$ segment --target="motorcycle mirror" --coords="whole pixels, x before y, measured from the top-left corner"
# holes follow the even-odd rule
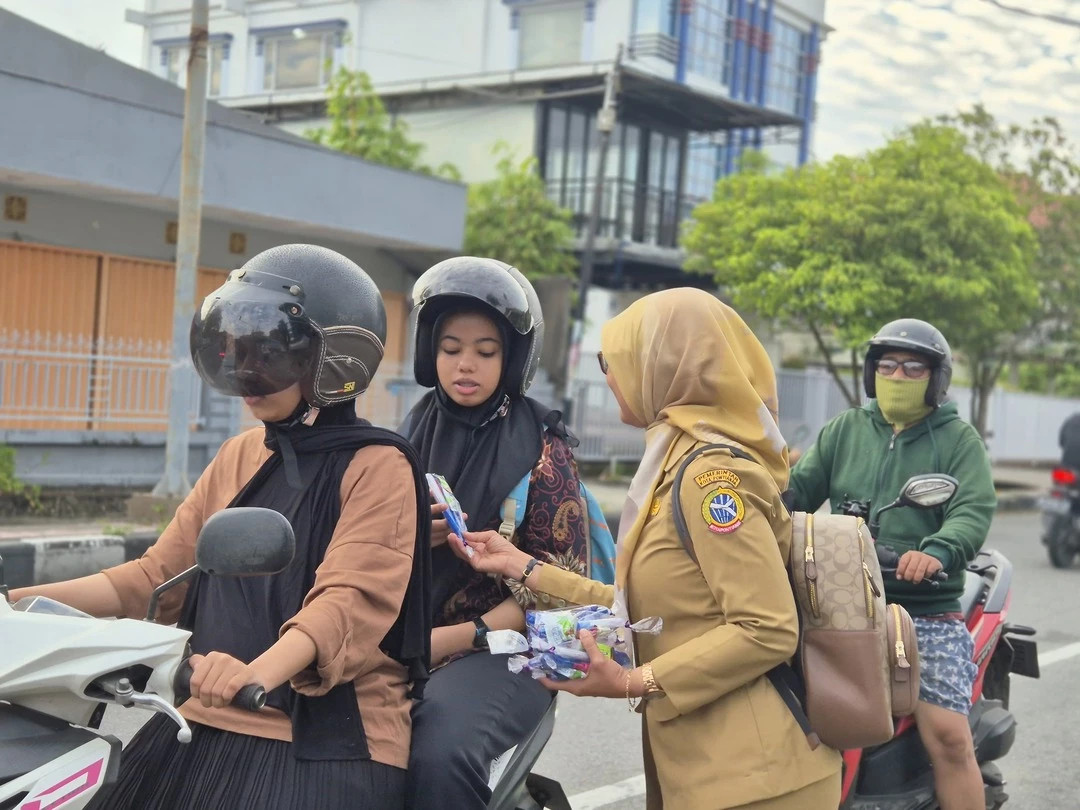
[[[898,499],[899,505],[926,509],[935,507],[946,503],[954,496],[958,486],[958,481],[954,477],[939,473],[930,473],[911,477],[902,488]]]
[[[208,519],[199,534],[196,546],[196,563],[200,571],[217,576],[251,576],[275,574],[287,567],[293,558],[295,550],[295,536],[289,521],[281,514],[271,509],[252,507],[234,507],[217,512]]]
[[[191,579],[200,571],[218,576],[254,576],[278,573],[290,564],[295,552],[295,536],[291,525],[284,516],[273,510],[255,507],[236,507],[223,510],[212,515],[203,526],[196,541],[196,564],[155,588],[148,603],[146,621],[155,620],[160,597],[168,590]]]

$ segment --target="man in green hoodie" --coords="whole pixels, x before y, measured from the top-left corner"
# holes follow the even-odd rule
[[[996,503],[989,460],[983,441],[973,427],[959,418],[955,403],[945,401],[952,371],[951,351],[943,335],[932,325],[916,319],[902,319],[885,325],[870,342],[864,364],[864,387],[870,400],[863,408],[848,410],[826,425],[792,471],[789,496],[795,509],[814,512],[828,499],[833,513],[840,513],[843,500],[870,501],[871,512],[893,501],[908,478],[919,473],[948,473],[960,482],[955,496],[942,509],[896,509],[882,514],[877,542],[892,547],[901,555],[896,578],[885,582],[886,598],[905,607],[913,615],[919,643],[921,686],[916,718],[919,732],[933,763],[937,797],[943,810],[985,810],[984,788],[967,719],[977,666],[973,663],[973,642],[959,611],[965,568],[985,541]],[[944,569],[948,581],[933,589],[922,581]]]

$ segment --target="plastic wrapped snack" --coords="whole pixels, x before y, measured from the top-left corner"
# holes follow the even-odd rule
[[[492,631],[486,636],[491,654],[512,654],[508,662],[509,669],[514,672],[526,672],[534,678],[546,677],[555,680],[567,680],[585,678],[589,668],[589,658],[578,637],[580,631],[587,630],[592,633],[601,652],[624,668],[633,668],[632,632],[656,634],[662,630],[662,619],[652,616],[632,624],[625,618],[614,614],[610,608],[597,605],[589,605],[556,610],[526,611],[526,636],[511,630]]]

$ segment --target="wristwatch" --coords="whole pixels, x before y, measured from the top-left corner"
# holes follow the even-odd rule
[[[489,627],[481,617],[477,617],[472,620],[476,628],[472,644],[473,649],[488,649],[487,635],[489,631]]]
[[[537,565],[543,564],[535,558],[531,558],[525,567],[520,577],[519,582],[524,583]]]
[[[645,688],[645,700],[650,700],[667,696],[656,680],[653,670],[652,663],[647,663],[642,668],[642,681]]]

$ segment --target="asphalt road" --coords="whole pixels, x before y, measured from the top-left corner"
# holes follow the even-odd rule
[[[1043,669],[1041,680],[1012,676],[1012,708],[1019,721],[1017,740],[1010,754],[999,763],[1009,783],[1009,810],[1048,810],[1052,808],[1080,808],[1080,786],[1076,753],[1080,748],[1080,625],[1080,567],[1065,572],[1051,568],[1039,539],[1040,518],[1037,513],[1003,513],[995,519],[986,547],[1000,550],[1015,563],[1014,596],[1008,620],[1036,627]],[[583,699],[561,696],[555,734],[534,770],[562,782],[575,810],[638,810],[644,806],[638,714],[630,714],[624,701]],[[136,711],[108,712],[104,728],[128,740],[145,716]]]

